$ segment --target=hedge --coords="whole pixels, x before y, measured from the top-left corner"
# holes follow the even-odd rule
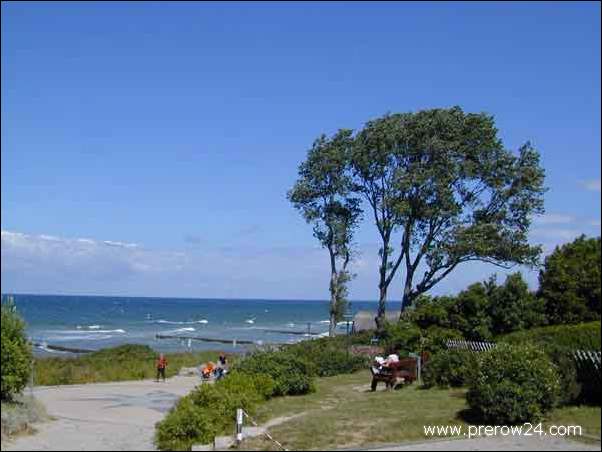
[[[496,341],[515,344],[531,343],[544,346],[553,345],[563,347],[574,350],[601,350],[601,321],[595,321],[574,325],[558,325],[541,327],[513,333],[498,337]]]

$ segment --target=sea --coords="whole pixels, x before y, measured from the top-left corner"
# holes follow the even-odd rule
[[[231,352],[243,351],[256,345],[292,343],[326,335],[328,330],[328,302],[313,300],[215,299],[164,298],[11,294],[17,311],[25,321],[28,336],[35,345],[36,354],[62,355],[72,353],[61,349],[95,350],[126,344],[146,344],[158,351],[171,352],[177,351],[220,350]],[[352,301],[349,307],[347,320],[360,310],[376,311],[377,304],[373,301]],[[349,328],[348,321],[338,323],[337,333],[346,334]],[[199,341],[193,338],[215,339],[227,343]],[[389,303],[387,309],[399,309],[399,303]]]

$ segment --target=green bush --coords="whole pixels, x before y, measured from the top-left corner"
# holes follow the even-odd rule
[[[579,374],[577,364],[570,351],[563,347],[551,344],[548,344],[543,348],[556,367],[558,373],[560,388],[559,404],[566,405],[578,403],[582,401],[582,392],[583,386],[579,381]]]
[[[16,395],[20,393],[26,385],[30,377],[32,356],[31,347],[27,340],[25,333],[25,325],[22,319],[18,315],[12,302],[3,302],[1,308],[1,401],[11,400]]]
[[[499,337],[497,341],[512,344],[525,344],[530,343],[539,347],[547,353],[558,369],[562,391],[561,403],[566,404],[580,403],[595,404],[600,404],[600,373],[593,368],[587,363],[577,363],[572,354],[577,350],[600,350],[601,332],[600,321],[592,322],[574,325],[556,325],[537,328],[531,330],[518,332]]]
[[[501,344],[494,349],[483,353],[467,394],[467,401],[472,410],[485,422],[497,425],[538,421],[558,403],[560,389],[559,378],[556,368],[547,355],[539,348],[532,345],[516,346]]]
[[[211,443],[216,436],[228,433],[233,430],[235,423],[236,409],[241,408],[253,415],[256,406],[267,399],[273,393],[274,383],[270,377],[263,375],[248,375],[232,372],[224,379],[212,385],[206,384],[201,385],[187,396],[182,398],[163,420],[156,425],[155,442],[158,448],[162,450],[189,450],[193,444],[204,444]]]
[[[549,323],[553,324],[568,323],[575,323],[601,319],[601,238],[588,238],[581,236],[571,243],[556,248],[554,252],[545,258],[544,267],[539,276],[539,295],[545,302],[545,308]]]
[[[465,350],[444,350],[436,354],[425,364],[423,376],[424,387],[429,388],[436,386],[444,388],[449,387],[460,387],[469,383],[478,365],[478,357],[477,353]]]
[[[601,346],[601,325],[600,321],[591,322],[575,325],[558,325],[542,327],[532,329],[513,333],[498,337],[496,341],[514,344],[532,343],[542,346],[547,346],[552,345],[562,347],[573,350],[600,350]]]
[[[290,353],[307,362],[311,363],[316,376],[323,377],[352,373],[358,370],[366,368],[370,361],[366,357],[353,355],[347,351],[348,342],[346,337],[336,337],[334,338],[323,338],[301,342],[293,345],[288,345],[283,349],[288,353]]]
[[[421,344],[421,351],[426,352],[431,355],[447,349],[446,342],[449,340],[462,340],[464,338],[461,332],[457,330],[435,326],[432,326],[427,329],[423,330],[423,334]]]
[[[388,323],[386,324],[381,343],[385,350],[385,354],[396,353],[402,356],[410,352],[414,352],[420,348],[421,338],[422,337],[420,327],[409,321],[400,321],[396,323]]]
[[[270,376],[274,382],[273,396],[287,395],[297,395],[306,394],[314,390],[313,381],[312,377],[317,374],[317,369],[315,365],[298,357],[293,352],[279,351],[270,351],[266,352],[257,352],[241,360],[233,366],[233,370],[248,375],[265,375]]]
[[[494,277],[486,284],[489,294],[489,300],[488,313],[491,319],[491,332],[496,335],[528,329],[545,324],[545,320],[544,305],[543,301],[530,291],[527,283],[523,278],[521,273],[517,272],[508,276],[503,285],[497,285]]]

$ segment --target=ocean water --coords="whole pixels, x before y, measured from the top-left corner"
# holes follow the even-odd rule
[[[94,350],[127,343],[146,344],[159,351],[173,351],[218,349],[226,351],[244,350],[245,345],[201,342],[185,338],[196,337],[242,341],[251,341],[258,344],[277,343],[291,343],[326,333],[328,329],[328,302],[311,300],[192,299],[170,298],[142,298],[82,296],[32,295],[13,295],[17,310],[27,323],[27,335],[38,345],[37,353],[62,353],[48,349],[47,345]],[[351,302],[350,312],[354,313],[360,310],[377,310],[375,301]],[[184,339],[157,339],[155,335],[172,335]],[[339,324],[339,333],[346,333],[346,324]],[[388,309],[399,309],[399,304],[391,303]]]

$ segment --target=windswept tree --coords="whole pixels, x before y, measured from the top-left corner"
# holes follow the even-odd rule
[[[352,193],[352,181],[348,171],[349,150],[352,143],[352,132],[348,130],[341,130],[331,137],[321,136],[314,143],[308,154],[307,158],[299,167],[299,178],[288,194],[288,198],[301,213],[306,221],[313,226],[313,233],[323,247],[328,250],[330,261],[330,320],[329,335],[334,336],[337,322],[340,318],[347,294],[347,283],[351,277],[349,265],[353,257],[353,235],[357,227],[361,214],[359,199]]]
[[[434,109],[417,112],[391,115],[369,122],[356,138],[352,160],[358,190],[369,203],[382,241],[380,273],[380,298],[377,325],[382,325],[388,288],[398,268],[404,268],[402,310],[446,277],[461,264],[472,261],[486,262],[505,268],[518,264],[534,265],[538,260],[542,249],[527,242],[531,216],[543,213],[544,172],[539,163],[539,153],[528,143],[522,146],[516,154],[504,148],[498,136],[493,117],[483,113],[478,114],[466,113],[459,107],[448,109]],[[394,255],[391,245],[395,231],[399,232],[399,251]]]

